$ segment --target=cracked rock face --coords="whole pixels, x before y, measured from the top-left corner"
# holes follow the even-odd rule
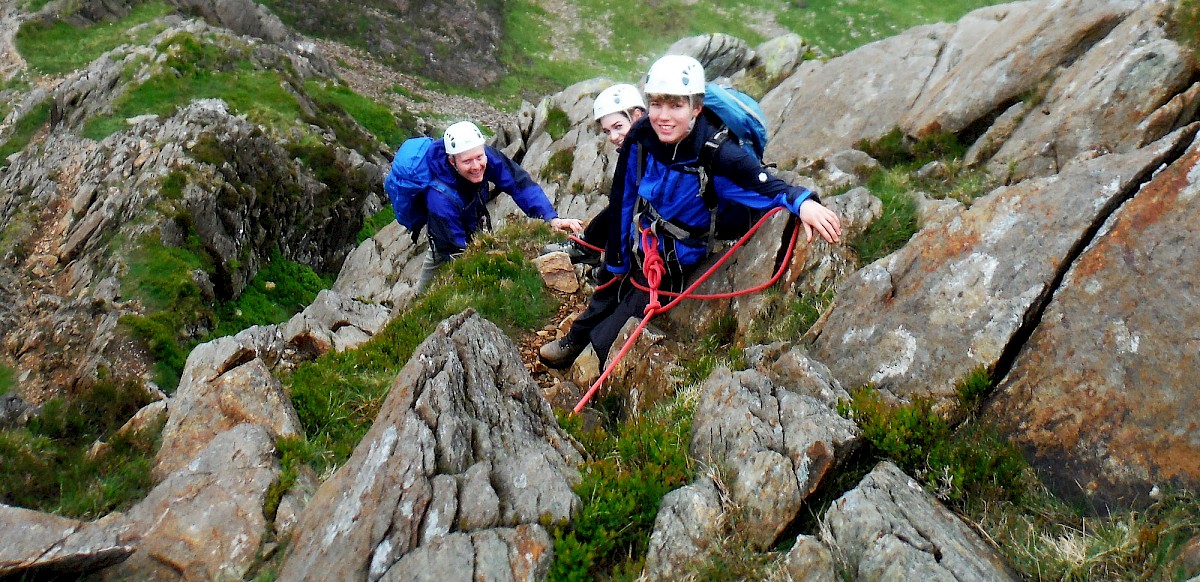
[[[1186,134],[1177,133],[1130,154],[1114,154],[1069,166],[1062,174],[996,189],[946,224],[919,231],[905,247],[855,273],[835,299],[831,312],[809,332],[815,359],[827,363],[841,383],[851,386],[871,384],[900,398],[919,396],[933,399],[945,414],[957,415],[955,384],[980,365],[993,370],[1009,345],[1054,291],[1053,286],[1095,228],[1124,200],[1131,196],[1149,173],[1166,159],[1172,149]]]
[[[825,514],[821,538],[824,543],[837,549],[851,567],[854,579],[868,581],[909,580],[953,580],[963,582],[992,582],[1016,579],[998,555],[973,530],[940,504],[917,483],[890,462],[882,462],[853,489],[838,499]]]
[[[402,573],[427,564],[463,565],[472,562],[475,572],[505,572],[504,578],[525,579],[524,572],[545,573],[553,546],[540,522],[567,520],[581,504],[571,488],[580,478],[576,467],[582,459],[572,439],[558,427],[551,408],[524,367],[514,345],[498,328],[469,311],[445,320],[417,350],[396,379],[376,421],[351,458],[319,488],[302,517],[280,574],[282,579],[412,579]]]
[[[746,527],[755,543],[767,548],[795,518],[804,499],[813,492],[839,459],[855,446],[857,429],[852,421],[842,418],[834,409],[819,398],[773,382],[757,371],[730,372],[722,368],[715,372],[704,385],[700,402],[694,415],[691,452],[698,460],[730,469],[728,486],[734,502],[742,507],[751,526]]]
[[[1200,317],[1197,275],[1200,271],[1200,242],[1193,219],[1200,207],[1200,143],[1194,143],[1185,155],[1161,171],[1112,217],[1072,267],[1008,375],[1002,381],[986,414],[1030,453],[1034,464],[1058,493],[1104,511],[1114,506],[1143,505],[1155,485],[1167,483],[1194,487],[1200,480],[1200,433],[1196,429],[1195,404],[1200,398],[1195,380],[1200,374],[1196,324]]]

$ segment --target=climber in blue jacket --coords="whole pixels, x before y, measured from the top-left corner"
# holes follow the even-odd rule
[[[814,191],[792,185],[769,173],[754,156],[732,140],[716,139],[721,128],[702,114],[705,82],[703,66],[691,56],[669,55],[656,61],[647,74],[643,91],[649,104],[648,115],[632,127],[619,157],[610,200],[622,209],[605,253],[605,268],[618,277],[628,274],[645,286],[641,267],[646,256],[642,247],[641,228],[652,227],[657,234],[657,249],[667,268],[659,289],[680,292],[698,264],[706,258],[713,233],[713,212],[704,201],[702,181],[708,179],[718,200],[762,210],[781,206],[799,217],[809,242],[815,233],[831,243],[840,241],[841,223],[836,214],[822,205]],[[568,367],[590,342],[602,363],[628,317],[642,318],[650,295],[623,281],[619,301],[607,307],[608,317],[588,317],[589,325],[574,325],[564,337],[544,345],[539,352],[542,361],[552,367]],[[701,159],[706,144],[718,144]]]
[[[447,128],[442,139],[432,142],[426,159],[433,178],[450,187],[456,195],[450,195],[431,187],[427,194],[429,251],[425,259],[417,286],[418,293],[425,290],[440,266],[462,253],[476,231],[491,228],[491,219],[486,207],[497,191],[509,194],[527,216],[548,221],[552,228],[579,233],[584,229],[580,220],[560,218],[541,187],[533,181],[527,172],[505,154],[488,145],[479,127],[468,121],[461,121]],[[488,187],[489,183],[496,185],[494,191]]]

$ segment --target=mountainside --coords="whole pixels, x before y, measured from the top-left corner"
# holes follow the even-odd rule
[[[809,6],[662,4],[688,27],[712,18],[749,38],[666,27],[617,62],[579,30],[604,15],[613,41],[622,6],[589,2],[365,4],[176,0],[161,2],[5,3],[0,17],[0,464],[0,576],[166,579],[579,579],[1187,579],[1200,575],[1200,447],[1195,389],[1200,243],[1188,220],[1200,192],[1200,80],[1194,0],[1028,0],[976,9],[955,21],[918,25],[842,53],[786,31]],[[588,218],[604,206],[617,155],[591,122],[593,96],[664,50],[696,56],[709,74],[759,95],[772,134],[765,158],[784,179],[814,188],[843,220],[845,243],[797,242],[786,213],[775,215],[697,290],[714,295],[782,276],[767,292],[684,304],[652,324],[581,415],[565,414],[606,366],[589,350],[562,373],[531,362],[531,347],[554,338],[588,291],[587,269],[531,260],[550,236],[504,197],[490,208],[500,230],[477,241],[424,296],[413,289],[428,243],[394,223],[381,190],[392,152],[403,139],[467,115],[488,125],[492,144],[521,162],[564,216]],[[544,35],[543,53],[513,56],[515,36]],[[572,75],[573,82],[542,97],[537,90]]]

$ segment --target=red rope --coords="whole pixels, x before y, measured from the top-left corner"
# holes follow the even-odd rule
[[[569,235],[568,239],[584,247],[597,252],[601,253],[605,252],[605,249],[591,244],[585,241],[581,238],[574,235]]]
[[[632,333],[610,364],[584,395],[573,409],[573,413],[579,413],[612,373],[618,363],[623,359],[654,315],[667,312],[684,299],[689,298],[705,300],[733,298],[761,291],[777,282],[789,265],[801,226],[797,223],[785,252],[785,256],[774,276],[767,282],[745,290],[714,294],[693,294],[694,290],[711,276],[766,223],[767,219],[783,209],[777,207],[768,212],[706,271],[681,293],[666,292],[658,290],[665,267],[657,248],[657,241],[647,228],[642,230],[642,248],[647,256],[642,270],[650,286],[645,287],[630,279],[640,289],[650,293],[651,299],[645,310],[645,316]],[[675,298],[665,306],[660,306],[658,299],[659,294]]]

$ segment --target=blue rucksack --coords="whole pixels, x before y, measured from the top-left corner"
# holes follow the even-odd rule
[[[732,137],[762,165],[768,138],[768,131],[764,115],[758,102],[750,96],[738,90],[714,83],[707,83],[704,104],[705,110],[715,115],[724,129],[718,132],[713,139],[705,143],[701,151],[700,161],[703,166],[709,164],[712,157],[723,142]],[[752,209],[743,205],[718,201],[710,184],[703,192],[703,198],[712,215],[713,234],[717,239],[731,240],[742,237],[766,211]]]
[[[384,182],[384,186],[398,223],[407,228],[415,241],[428,220],[428,212],[426,198],[426,190],[431,187],[450,195],[457,196],[448,185],[433,177],[425,159],[434,140],[430,137],[416,137],[407,140],[400,146],[393,160],[390,171]]]
[[[725,127],[729,129],[740,145],[762,162],[768,138],[768,132],[764,115],[758,102],[748,95],[735,89],[714,83],[707,83],[703,107],[716,115]]]

